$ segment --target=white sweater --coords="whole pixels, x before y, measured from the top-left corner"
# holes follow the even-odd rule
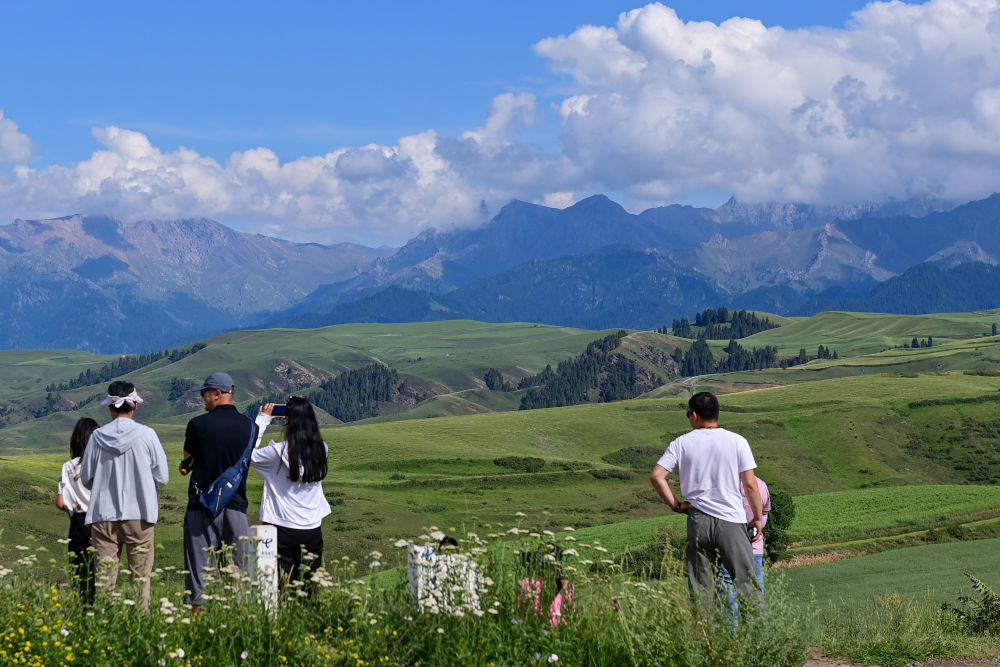
[[[271,421],[270,416],[259,412],[255,421],[259,427],[258,445],[251,454],[250,466],[261,474],[264,480],[264,485],[261,503],[260,518],[262,522],[295,529],[309,529],[319,527],[323,518],[332,512],[322,488],[322,482],[307,483],[289,480],[288,445],[285,441],[275,443],[272,439],[267,446],[259,447],[264,431]]]

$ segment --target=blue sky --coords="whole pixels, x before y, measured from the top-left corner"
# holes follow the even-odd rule
[[[685,1],[645,6],[637,3],[551,0],[544,2],[387,2],[371,5],[341,2],[9,3],[0,24],[0,222],[73,213],[113,214],[127,219],[205,215],[242,229],[303,241],[400,243],[427,227],[481,224],[480,201],[493,213],[513,197],[560,207],[596,192],[607,192],[633,211],[670,202],[716,203],[734,193],[739,199],[836,203],[930,195],[959,199],[989,194],[998,170],[1000,83],[991,21],[999,10],[990,0],[938,0],[922,3]]]
[[[391,144],[400,137],[433,128],[444,134],[458,134],[481,123],[491,99],[498,93],[530,91],[548,98],[561,82],[530,49],[541,38],[570,33],[581,24],[612,25],[619,14],[641,3],[563,0],[494,3],[385,1],[375,13],[366,3],[332,2],[10,3],[0,26],[0,50],[9,66],[0,71],[0,108],[40,145],[33,166],[81,160],[98,148],[89,127],[113,125],[143,132],[160,148],[173,149],[183,144],[221,160],[234,151],[267,145],[284,161],[348,145]],[[743,14],[789,28],[823,25],[841,27],[865,1],[743,2],[696,0],[671,4],[683,19],[719,21]]]

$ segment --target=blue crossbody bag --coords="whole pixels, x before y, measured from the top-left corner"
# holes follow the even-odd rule
[[[257,424],[253,424],[249,441],[246,449],[241,458],[232,466],[226,470],[206,489],[200,493],[199,498],[200,505],[214,518],[221,514],[237,491],[249,465],[249,460],[258,432]]]

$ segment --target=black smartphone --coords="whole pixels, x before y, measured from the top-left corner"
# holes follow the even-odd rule
[[[748,539],[752,542],[756,539],[757,535],[757,529],[754,527],[748,527],[747,529]]]
[[[277,404],[273,406],[272,416],[283,416],[287,414],[287,408],[285,404]]]
[[[180,467],[184,473],[181,474],[185,474],[191,470],[194,457],[193,455],[189,455],[182,460]]]

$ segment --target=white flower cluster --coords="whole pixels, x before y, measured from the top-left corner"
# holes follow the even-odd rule
[[[310,578],[311,582],[323,588],[329,588],[334,586],[334,581],[332,577],[326,569],[322,567],[320,567],[314,570]]]
[[[173,622],[173,617],[177,612],[177,607],[168,597],[162,597],[160,600],[160,613],[167,618],[166,620],[169,624]]]
[[[408,547],[408,584],[410,592],[422,611],[435,614],[443,612],[459,618],[469,612],[481,616],[481,595],[488,586],[487,580],[480,571],[478,563],[466,554],[437,554],[432,544],[412,545]]]

